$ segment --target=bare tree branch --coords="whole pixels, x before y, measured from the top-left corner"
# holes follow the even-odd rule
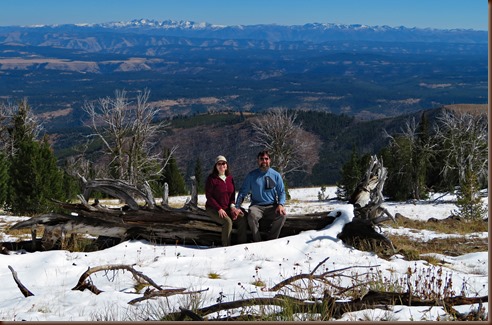
[[[142,185],[145,180],[151,180],[162,171],[161,166],[162,157],[155,149],[158,135],[168,124],[157,120],[159,108],[148,103],[150,91],[146,89],[138,93],[135,105],[128,100],[126,91],[115,91],[115,98],[101,98],[95,103],[90,101],[84,105],[84,110],[89,116],[88,126],[92,129],[93,133],[89,137],[97,138],[102,142],[105,155],[111,159],[108,164],[109,168],[116,170],[116,178],[127,181],[131,184]]]
[[[273,108],[265,115],[252,122],[252,125],[255,132],[255,137],[251,141],[252,145],[260,147],[269,150],[272,154],[272,165],[276,167],[279,173],[283,176],[290,173],[298,171],[305,171],[308,160],[305,159],[306,156],[312,156],[314,146],[314,142],[305,137],[300,123],[296,123],[297,113],[289,114],[286,109],[278,108]]]
[[[25,287],[18,278],[17,276],[17,272],[9,265],[8,267],[10,270],[17,285],[24,297],[33,296],[35,295]]]
[[[444,110],[442,114],[438,117],[439,124],[436,128],[436,137],[438,141],[444,144],[443,147],[445,159],[445,166],[443,171],[445,174],[453,170],[457,171],[460,182],[465,179],[467,169],[474,171],[483,180],[487,180],[488,164],[488,129],[486,115],[474,115],[469,113]]]
[[[151,285],[159,290],[164,290],[160,286],[156,284],[153,280],[142,273],[136,270],[131,266],[118,264],[120,265],[106,265],[89,268],[87,271],[82,274],[76,286],[71,290],[78,290],[82,291],[88,288],[88,282],[85,280],[92,274],[100,271],[119,270],[126,270],[132,273],[132,274],[136,279],[140,279],[140,278],[144,280]],[[94,293],[98,294],[103,291],[97,290],[96,287],[91,285],[89,289]]]

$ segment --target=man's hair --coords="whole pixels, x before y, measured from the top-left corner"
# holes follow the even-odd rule
[[[270,154],[268,150],[263,150],[259,152],[257,156],[257,158],[258,158],[262,157],[266,155],[267,156],[271,159]]]

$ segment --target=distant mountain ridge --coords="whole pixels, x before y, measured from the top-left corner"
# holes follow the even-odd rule
[[[126,21],[90,24],[43,25],[31,26],[16,26],[0,27],[0,34],[16,30],[43,30],[100,31],[108,30],[127,33],[148,34],[159,36],[187,37],[229,39],[241,39],[264,40],[272,42],[302,42],[319,43],[331,41],[356,41],[401,42],[432,42],[455,43],[478,43],[483,44],[488,42],[487,31],[482,31],[467,29],[446,29],[395,27],[385,26],[371,26],[359,24],[311,23],[300,25],[283,25],[269,24],[247,25],[217,25],[205,22],[167,20],[135,19],[130,21]]]
[[[299,110],[311,110],[352,115],[362,119],[377,119],[455,103],[483,104],[487,102],[488,35],[486,31],[456,29],[446,30],[399,27],[313,23],[302,25],[244,25],[226,26],[186,21],[136,19],[131,21],[96,24],[73,24],[46,26],[0,26],[0,98],[15,101],[19,98],[28,97],[36,113],[47,119],[47,130],[81,124],[84,102],[112,95],[116,89],[125,89],[134,93],[145,88],[151,90],[153,103],[161,108],[161,117],[177,116],[216,111],[259,112],[276,106]]]

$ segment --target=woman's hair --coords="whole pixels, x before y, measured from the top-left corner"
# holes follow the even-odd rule
[[[217,163],[215,163],[212,170],[211,175],[216,176],[220,175],[219,174],[217,168],[216,169]],[[228,176],[230,175],[229,167],[229,163],[227,161],[226,164],[227,162],[227,167],[225,171],[225,175]]]

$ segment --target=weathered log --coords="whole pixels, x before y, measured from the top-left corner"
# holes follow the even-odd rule
[[[119,199],[127,204],[132,210],[138,210],[139,206],[135,198],[139,198],[144,199],[147,205],[151,208],[153,207],[155,201],[150,191],[144,187],[143,191],[121,180],[107,179],[98,179],[90,181],[86,181],[84,177],[82,180],[84,187],[84,195],[85,200],[88,200],[92,191],[96,189]]]
[[[146,190],[138,190],[119,180],[102,179],[89,182],[83,181],[85,186],[84,195],[79,195],[80,203],[69,203],[54,201],[66,213],[46,214],[13,225],[10,229],[32,228],[39,225],[44,226],[45,230],[41,241],[43,249],[50,249],[58,247],[61,240],[69,234],[89,234],[95,236],[115,237],[121,240],[134,239],[145,239],[153,242],[165,244],[201,245],[212,246],[221,242],[221,226],[213,221],[206,215],[205,210],[197,206],[198,198],[195,181],[192,185],[192,196],[182,208],[173,208],[167,205],[167,200],[161,205],[156,205],[147,183]],[[297,234],[306,230],[318,230],[324,228],[332,222],[333,218],[327,217],[328,211],[310,214],[300,215],[288,215],[280,236],[283,237]],[[96,199],[94,204],[89,204],[87,194],[96,189],[106,194],[115,196],[127,204],[121,208],[109,208],[102,205]],[[138,196],[145,199],[145,206],[139,206],[132,195]],[[260,223],[260,231],[264,232],[268,231],[268,225]],[[233,230],[232,242],[235,242],[235,230]]]

